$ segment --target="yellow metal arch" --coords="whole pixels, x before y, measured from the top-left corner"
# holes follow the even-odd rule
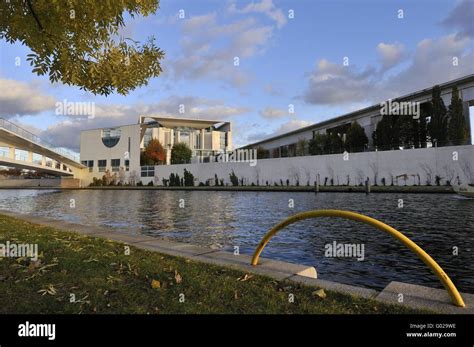
[[[445,288],[448,292],[454,305],[461,307],[465,307],[465,303],[457,289],[443,269],[438,265],[434,259],[415,243],[403,234],[390,226],[375,219],[364,215],[348,211],[340,210],[314,210],[296,214],[288,218],[271,229],[260,242],[256,249],[251,262],[252,265],[257,265],[260,255],[264,248],[273,236],[280,230],[291,224],[304,219],[322,217],[340,217],[361,222],[375,227],[389,234],[400,241],[411,250],[432,270],[442,283]]]

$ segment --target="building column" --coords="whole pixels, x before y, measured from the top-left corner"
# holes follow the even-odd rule
[[[27,161],[30,163],[34,162],[33,161],[33,153],[32,151],[28,151]]]
[[[13,160],[15,160],[15,148],[14,146],[10,146],[9,149],[9,158]]]
[[[200,162],[203,162],[203,151],[205,147],[205,133],[204,129],[201,129],[200,132],[200,140],[201,138],[200,145],[199,157]]]
[[[43,154],[41,162],[41,166],[46,166],[46,158]]]

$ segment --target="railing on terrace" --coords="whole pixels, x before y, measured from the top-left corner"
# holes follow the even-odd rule
[[[32,133],[26,130],[3,118],[0,118],[0,128],[3,128],[34,143],[48,149],[55,153],[79,163],[79,156],[73,154],[65,149],[56,147],[45,141],[40,138]]]

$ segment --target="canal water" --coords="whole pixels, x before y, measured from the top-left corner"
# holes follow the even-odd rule
[[[461,291],[474,294],[474,200],[450,194],[398,194],[318,193],[253,192],[170,191],[148,190],[73,190],[69,191],[49,190],[0,190],[0,208],[21,213],[28,213],[93,226],[98,225],[108,227],[118,232],[147,234],[155,237],[233,251],[237,245],[242,253],[251,254],[262,237],[271,227],[294,213],[316,209],[339,209],[355,211],[376,218],[398,229],[424,249],[441,265]],[[319,278],[378,289],[382,288],[393,280],[441,288],[440,282],[416,256],[399,242],[387,234],[361,223],[342,219],[322,218],[298,222],[279,232],[266,247],[261,256],[310,265],[317,267]],[[327,245],[339,244],[355,244],[364,246],[364,260],[360,261],[355,257],[327,257]]]

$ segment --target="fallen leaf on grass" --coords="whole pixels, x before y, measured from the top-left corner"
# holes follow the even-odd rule
[[[89,258],[91,259],[83,260],[84,263],[96,262],[99,262],[98,259],[94,258]]]
[[[41,266],[42,263],[40,259],[39,259],[35,261],[31,261],[29,265],[29,269],[32,270],[37,268]]]
[[[237,281],[239,281],[243,282],[248,280],[252,278],[253,277],[254,277],[253,275],[249,274],[244,274],[244,275],[238,278]]]
[[[316,296],[322,299],[326,298],[326,294],[323,288],[317,290],[312,292],[312,295],[315,296]]]
[[[160,281],[156,280],[152,280],[151,285],[151,286],[153,289],[157,289],[161,287],[161,285]]]
[[[47,294],[52,295],[56,295],[57,293],[56,289],[55,288],[52,284],[49,284],[47,288],[38,290],[38,294],[39,293],[44,296],[45,295]]]
[[[118,277],[116,277],[109,275],[108,277],[107,275],[106,281],[107,279],[107,283],[119,282],[123,280],[122,279]]]
[[[177,284],[178,284],[182,282],[182,276],[177,272],[179,271],[175,270],[175,280]]]

